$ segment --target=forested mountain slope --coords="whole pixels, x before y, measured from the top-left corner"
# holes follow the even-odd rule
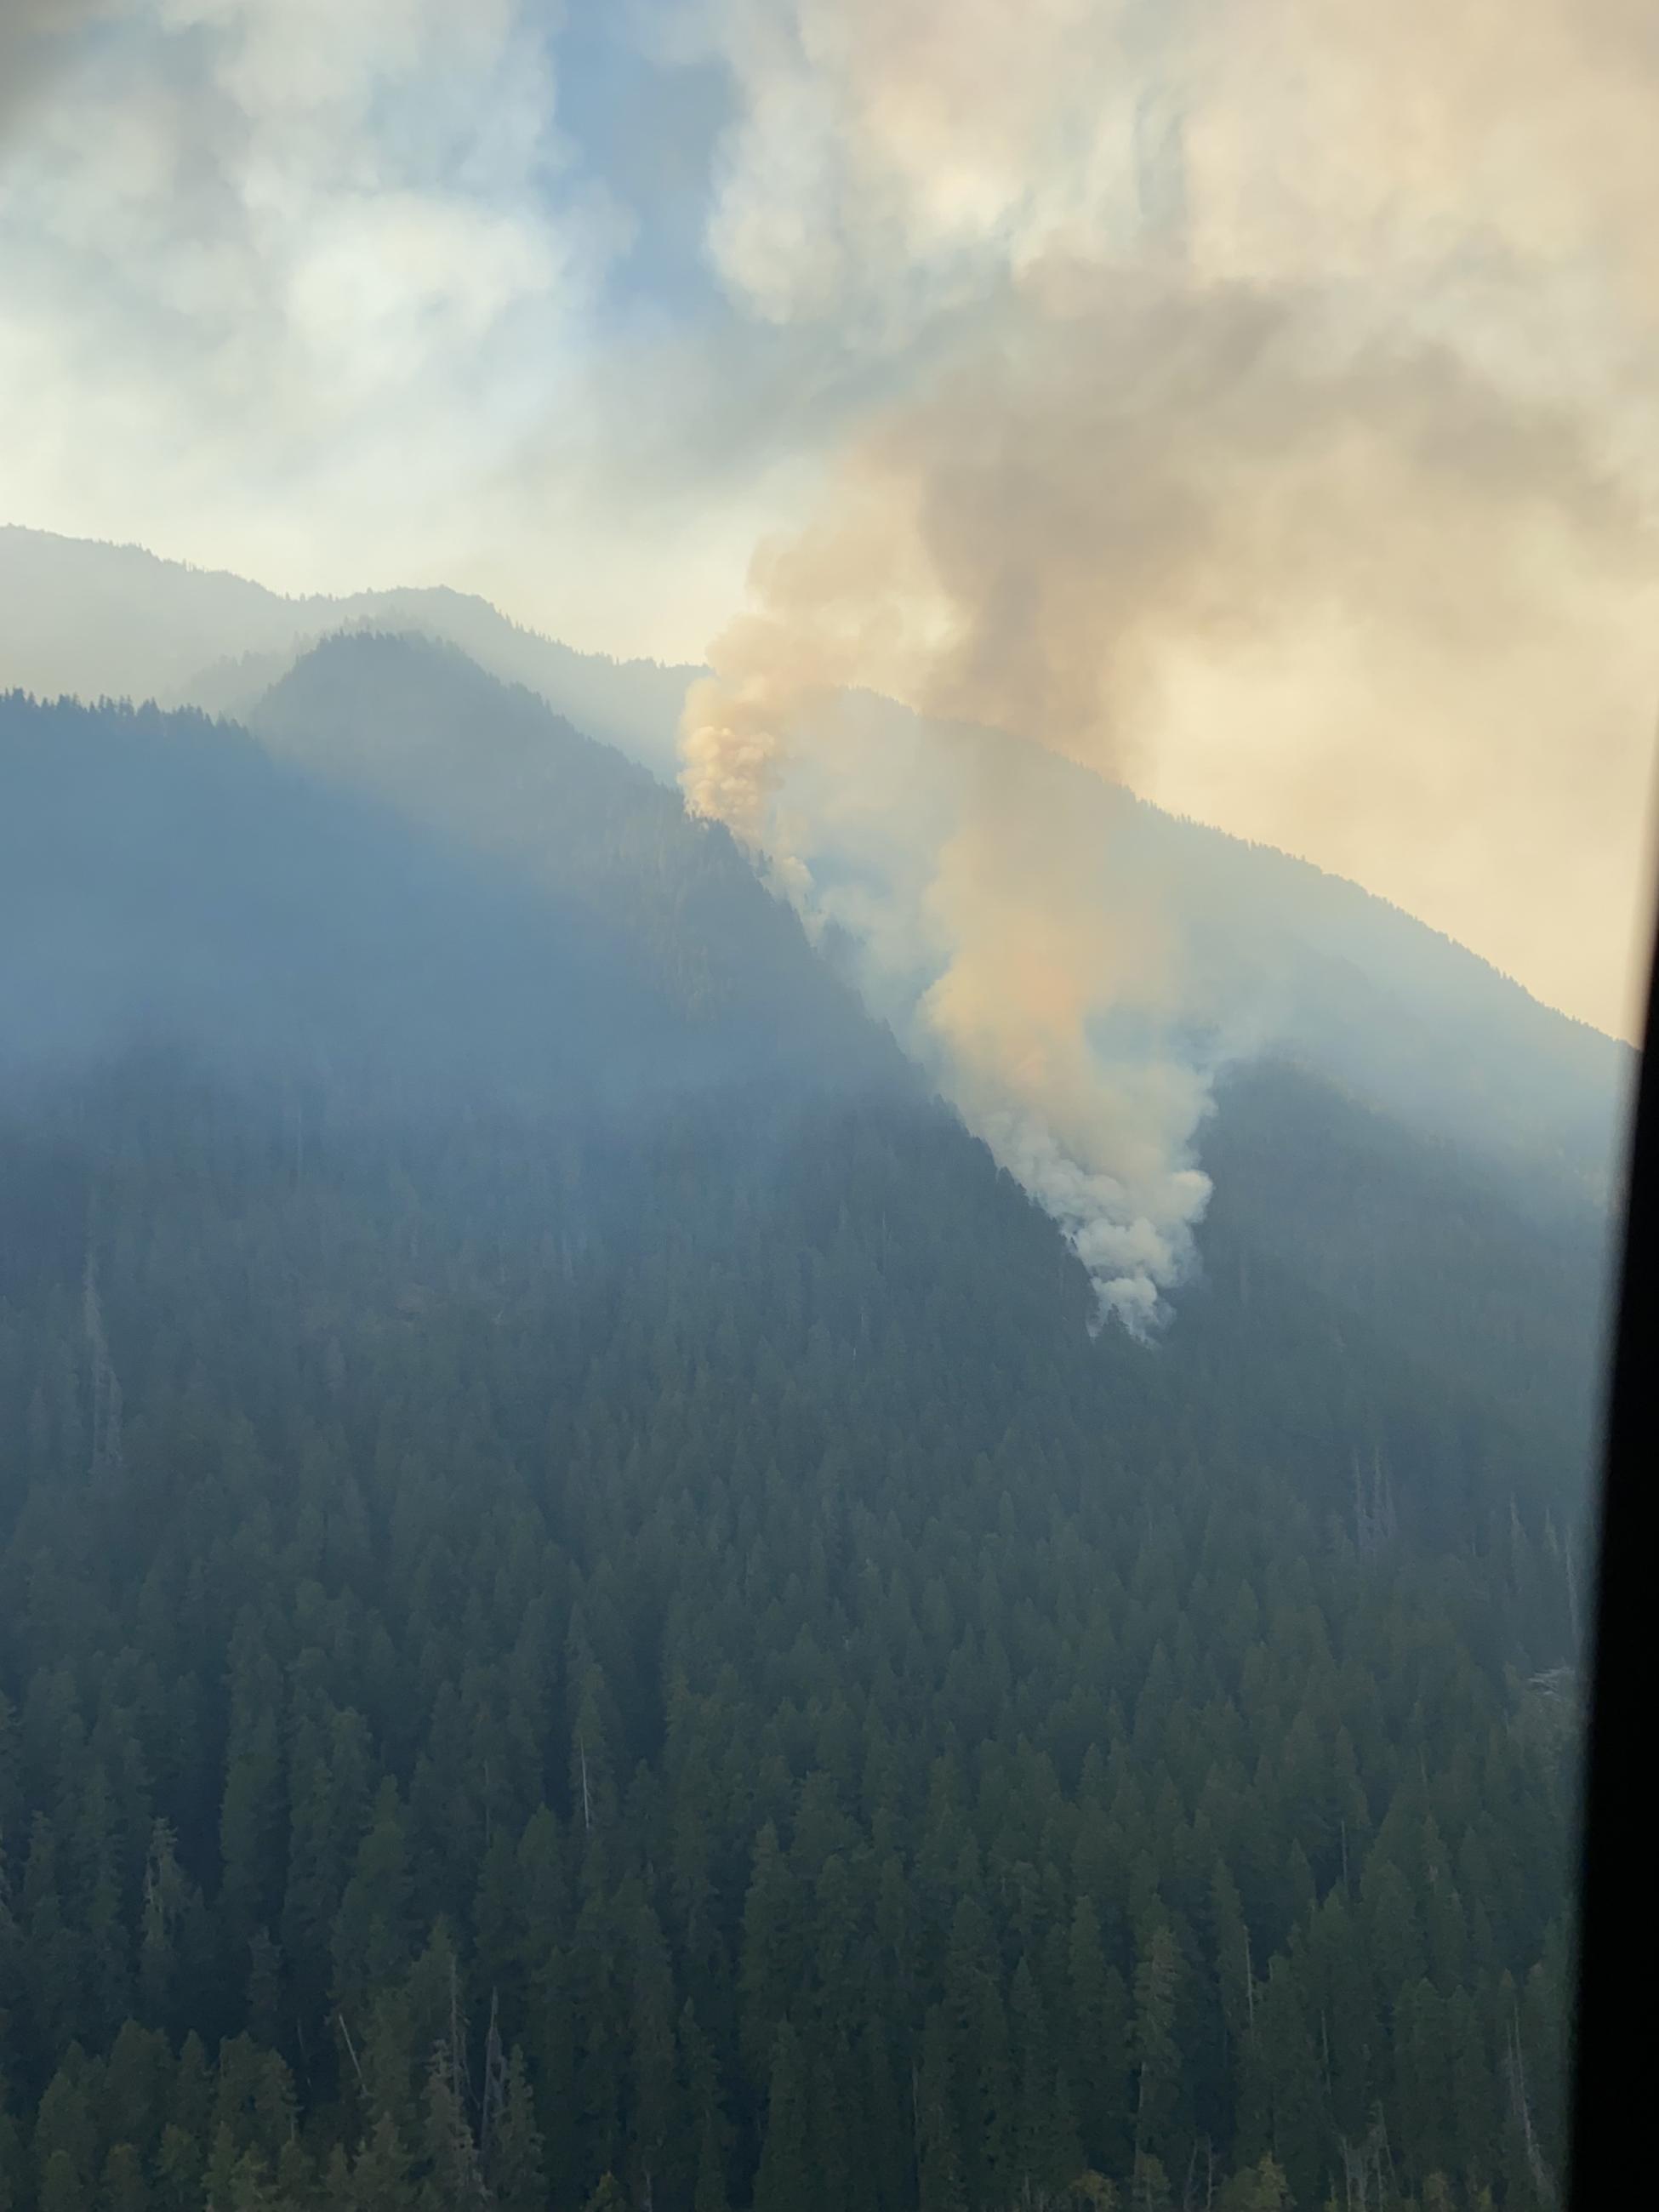
[[[852,994],[811,957],[798,922],[773,902],[722,828],[689,821],[678,797],[614,750],[580,734],[528,691],[493,680],[453,648],[422,638],[367,633],[331,637],[308,654],[260,701],[251,726],[284,760],[366,795],[517,881],[578,898],[604,928],[619,933],[689,1019],[717,1027],[719,1063],[729,1071],[741,1049],[790,1052],[854,1073],[900,1066],[896,1048],[872,1034]]]
[[[1444,1143],[1428,1143],[1381,1114],[1280,1063],[1259,1063],[1230,1073],[1203,1153],[1216,1187],[1206,1231],[1215,1292],[1251,1300],[1254,1266],[1290,1269],[1338,1331],[1354,1322],[1385,1340],[1423,1374],[1425,1389],[1477,1374],[1527,1441],[1516,1463],[1578,1467],[1596,1418],[1612,1290],[1606,1217],[1563,1199],[1542,1210],[1504,1167]],[[1458,1462],[1463,1446],[1455,1429],[1443,1429],[1437,1444],[1429,1420],[1418,1449]],[[1237,1245],[1242,1271],[1230,1285],[1219,1281],[1218,1245]]]
[[[1464,947],[1373,895],[1307,862],[1167,813],[1056,752],[974,726],[928,724],[888,700],[854,694],[805,736],[792,768],[791,799],[808,824],[812,871],[819,884],[859,886],[861,903],[881,908],[885,882],[948,841],[965,772],[1001,781],[1099,854],[1100,879],[1130,931],[1152,933],[1173,1006],[1237,1057],[1289,1057],[1428,1138],[1487,1157],[1511,1172],[1521,1201],[1547,1209],[1565,1183],[1601,1205],[1623,1170],[1619,1145],[1636,1058],[1629,1048],[1546,1006]]]
[[[0,1059],[21,1072],[153,1035],[190,1040],[228,1074],[324,1080],[343,1098],[368,1083],[384,1103],[436,1082],[534,1103],[599,1090],[611,1107],[665,1086],[799,1069],[898,1079],[902,1064],[759,885],[723,833],[695,827],[652,780],[440,647],[356,637],[319,649],[271,704],[289,710],[283,760],[234,726],[156,710],[4,702],[7,805],[0,815],[0,915],[9,952],[0,973]],[[423,781],[419,717],[470,741],[460,774]],[[355,701],[379,742],[351,756],[339,732]],[[398,805],[376,796],[374,762],[396,759]],[[471,836],[468,799],[479,801],[484,828]]]
[[[1156,879],[1179,940],[1202,969],[1212,1001],[1237,1013],[1257,1048],[1294,1059],[1420,1133],[1503,1159],[1516,1176],[1516,1197],[1548,1204],[1564,1179],[1601,1205],[1623,1170],[1620,1146],[1635,1057],[1629,1048],[1545,1007],[1468,951],[1379,899],[1306,863],[1171,817],[1052,758],[1041,772],[1069,779],[1068,807],[1097,816],[1103,866],[1131,866]],[[0,687],[154,698],[247,719],[317,640],[346,629],[418,631],[455,645],[501,680],[522,685],[583,732],[613,744],[672,783],[678,712],[694,670],[584,654],[515,626],[477,598],[444,590],[370,591],[340,599],[288,599],[240,578],[193,570],[143,552],[0,526]],[[890,701],[857,696],[847,710],[885,757],[915,762],[921,776],[939,733]]]
[[[1368,1113],[1296,1068],[1261,1068],[1224,1090],[1206,1152],[1218,1187],[1199,1279],[1158,1351],[1087,1331],[1089,1287],[1050,1224],[897,1062],[732,852],[646,779],[449,658],[370,639],[308,662],[261,713],[270,751],[197,718],[0,704],[0,1024],[10,1052],[0,1133],[0,2195],[23,2207],[651,2207],[651,2212],[1008,2212],[1014,2205],[1547,2207],[1559,2172],[1577,1523],[1585,1498],[1595,1219],[1528,1218],[1483,1164]]]

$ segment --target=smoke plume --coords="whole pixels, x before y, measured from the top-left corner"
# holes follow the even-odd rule
[[[1055,0],[1016,56],[985,23],[981,47],[1012,87],[981,145],[946,117],[921,66],[945,19],[930,5],[897,10],[916,37],[835,43],[817,9],[799,11],[812,81],[851,143],[808,196],[828,234],[792,229],[771,124],[798,57],[761,83],[714,236],[733,278],[774,319],[838,317],[916,364],[834,456],[814,519],[756,554],[748,608],[717,638],[683,722],[684,787],[692,809],[725,820],[809,917],[839,919],[864,939],[872,979],[915,970],[909,1033],[969,1122],[1064,1229],[1111,1311],[1145,1327],[1184,1270],[1208,1188],[1193,1158],[1208,1082],[1194,1037],[1225,1012],[1199,1004],[1152,886],[1121,884],[1045,751],[1158,797],[1258,785],[1272,803],[1226,818],[1371,878],[1367,851],[1431,848],[1417,909],[1478,943],[1462,916],[1535,878],[1534,975],[1612,856],[1640,877],[1629,791],[1643,745],[1659,574],[1638,399],[1613,333],[1646,333],[1656,303],[1626,182],[1597,163],[1585,188],[1553,172],[1522,178],[1510,120],[1485,94],[1478,45],[1423,46],[1414,137],[1393,145],[1358,53],[1403,97],[1408,52],[1353,20],[1353,52],[1311,36],[1297,64],[1304,98],[1378,161],[1368,179],[1299,112],[1313,192],[1281,174],[1270,191],[1246,158],[1276,100],[1236,40],[1237,10],[1190,8],[1137,75],[1128,11],[1109,11],[1116,88],[1069,200],[1015,192],[1019,150],[1100,58],[1085,16]],[[1554,66],[1573,117],[1562,154],[1599,126],[1636,151],[1618,60],[1651,62],[1632,12],[1603,0],[1578,27],[1551,0],[1528,0],[1522,46],[1499,75]],[[943,726],[955,758],[919,848],[902,853],[833,702],[857,687],[884,693]],[[1523,183],[1526,206],[1583,252],[1571,346],[1528,347],[1525,255],[1504,195]],[[853,890],[818,865],[830,817],[884,855]],[[1267,25],[1289,55],[1307,11],[1282,0]]]

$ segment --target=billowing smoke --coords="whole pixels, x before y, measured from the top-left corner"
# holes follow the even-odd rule
[[[1160,1317],[1162,1292],[1183,1275],[1209,1186],[1189,1157],[1208,1089],[1189,1057],[1158,1050],[1158,1016],[1170,1000],[1166,945],[1150,902],[1132,897],[1110,871],[1108,829],[1089,808],[1067,807],[1065,790],[1025,746],[970,726],[920,735],[924,752],[902,774],[838,690],[856,677],[917,698],[873,636],[842,637],[833,617],[815,630],[805,609],[795,629],[778,612],[739,621],[716,645],[714,676],[693,689],[684,721],[684,786],[693,811],[722,818],[759,856],[813,929],[836,923],[860,945],[865,988],[999,1160],[1058,1222],[1094,1280],[1102,1306],[1141,1334]],[[1114,1015],[1141,1018],[1132,1052],[1114,1054],[1102,1028]],[[861,865],[850,882],[836,864],[849,850]],[[906,658],[904,641],[892,635],[886,648]]]
[[[1455,197],[1435,163],[1480,98],[1474,81],[1425,91],[1421,173],[1352,216],[1384,270],[1376,289],[1288,186],[1279,206],[1237,173],[1230,206],[1213,185],[1237,150],[1237,111],[1182,112],[1164,85],[1121,79],[1123,192],[1048,215],[1004,194],[1001,266],[985,243],[1000,185],[998,143],[952,139],[957,171],[933,144],[925,194],[903,149],[927,140],[925,41],[830,51],[855,124],[824,239],[788,231],[789,198],[728,192],[715,242],[762,310],[779,318],[865,312],[911,366],[834,458],[814,520],[756,555],[748,609],[717,638],[682,726],[687,803],[729,823],[808,915],[842,921],[865,941],[872,984],[910,973],[909,1033],[968,1120],[1063,1228],[1112,1311],[1144,1328],[1183,1271],[1208,1189],[1194,1151],[1208,1093],[1203,1034],[1226,1012],[1200,1004],[1151,886],[1119,883],[1072,783],[1041,772],[1046,753],[1161,797],[1170,760],[1275,791],[1282,842],[1358,852],[1370,836],[1440,854],[1443,922],[1521,871],[1549,872],[1559,896],[1537,902],[1539,933],[1562,932],[1571,872],[1607,867],[1610,791],[1628,788],[1659,610],[1650,489],[1613,430],[1634,433],[1614,351],[1602,348],[1595,410],[1580,357],[1561,347],[1553,377],[1520,344],[1506,376],[1494,368],[1522,328],[1498,239],[1460,296],[1443,266],[1469,239],[1430,240]],[[940,725],[944,789],[914,848],[858,784],[871,768],[834,703],[849,688],[883,692]],[[1616,179],[1589,210],[1533,182],[1531,200],[1618,246],[1631,210]],[[1305,73],[1356,129],[1376,120],[1363,84],[1314,41]],[[1577,73],[1578,112],[1620,128],[1626,113],[1609,66]],[[1641,325],[1651,296],[1620,258],[1601,301]],[[1042,111],[1026,50],[1008,56],[1012,116]],[[822,862],[849,836],[880,859],[853,885]],[[1476,163],[1469,222],[1496,219],[1502,197]],[[1061,62],[1085,19],[1056,1],[1054,24]],[[1413,313],[1390,318],[1391,287],[1412,264]],[[1506,125],[1492,118],[1492,176],[1508,176]],[[1596,21],[1609,40],[1635,22],[1608,0]],[[1535,29],[1568,39],[1566,18],[1537,0]],[[920,33],[944,19],[919,5],[897,11]],[[1176,11],[1214,33],[1228,10]],[[1182,66],[1218,58],[1194,33]]]
[[[1089,1269],[1104,1309],[1144,1330],[1185,1269],[1209,1186],[1192,1162],[1193,1139],[1208,1100],[1205,1075],[1165,1033],[1180,1001],[1155,908],[1113,875],[1100,823],[1031,749],[1046,742],[1116,776],[1127,757],[1139,684],[1136,597],[1160,536],[1182,541],[1194,528],[1171,485],[1126,472],[1140,397],[1122,386],[1096,399],[1097,475],[1079,482],[1066,438],[1080,428],[1072,328],[1046,330],[1040,308],[1025,331],[1055,343],[1012,352],[1000,342],[870,428],[848,460],[825,514],[795,542],[766,550],[755,564],[756,611],[734,622],[712,650],[713,675],[687,701],[684,780],[690,804],[768,854],[775,881],[811,917],[842,921],[864,939],[873,995],[908,972],[917,983],[905,1010],[911,1042],[995,1155],[1055,1218]],[[885,856],[860,897],[814,878],[814,848],[830,815],[864,853],[897,818],[832,709],[837,693],[870,686],[952,726],[933,777],[938,803],[914,850]],[[1124,1014],[1138,1019],[1137,1049],[1127,1057],[1104,1032]],[[811,756],[845,769],[815,790],[799,771]]]

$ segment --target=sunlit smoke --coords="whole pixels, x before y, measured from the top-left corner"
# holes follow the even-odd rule
[[[825,349],[887,363],[885,391],[839,453],[817,523],[756,564],[755,610],[778,611],[810,662],[829,641],[843,673],[943,713],[1006,725],[1127,778],[1142,795],[1347,873],[1478,950],[1551,1001],[1617,1031],[1631,1020],[1632,948],[1648,914],[1649,702],[1659,669],[1659,408],[1646,368],[1659,341],[1659,283],[1647,238],[1659,183],[1659,16],[1642,0],[1522,0],[1454,11],[1344,0],[1043,0],[1015,12],[908,0],[704,0],[744,100],[727,139],[709,247],[735,298],[766,322],[822,332]]]
[[[879,470],[858,467],[847,512],[804,540],[763,556],[756,576],[765,610],[739,619],[715,644],[711,677],[691,691],[683,726],[684,784],[692,811],[726,821],[812,924],[837,921],[862,943],[868,987],[970,1126],[1057,1223],[1090,1273],[1102,1307],[1140,1334],[1163,1317],[1163,1293],[1185,1275],[1209,1185],[1190,1160],[1208,1085],[1186,1060],[1143,1046],[1131,1062],[1103,1059],[1096,1030],[1115,1011],[1158,1015],[1172,1005],[1167,946],[1147,902],[1130,899],[1110,870],[1099,822],[1071,806],[1038,753],[960,727],[928,764],[937,816],[926,828],[892,807],[833,708],[839,692],[858,681],[927,708],[947,696],[957,631],[951,604],[915,530],[900,531]],[[873,857],[884,834],[900,839],[860,890],[816,879],[813,851],[831,816]],[[1049,695],[1035,688],[1021,721],[1041,724]]]
[[[1218,68],[1255,83],[1225,9],[1184,9],[1161,44],[1130,11],[1105,11],[1125,94],[1064,191],[1042,207],[1012,191],[1022,131],[1070,112],[1058,58],[1098,62],[1079,12],[1055,0],[1024,46],[985,35],[951,64],[1009,72],[1008,132],[975,147],[934,101],[921,67],[945,25],[931,5],[901,9],[865,49],[836,39],[815,10],[799,11],[813,81],[851,131],[848,153],[813,152],[836,178],[834,235],[815,241],[787,191],[745,198],[771,159],[768,113],[788,71],[758,82],[747,143],[712,234],[733,282],[773,319],[866,316],[870,344],[928,344],[845,441],[807,526],[757,551],[748,609],[716,641],[683,724],[684,787],[693,810],[724,819],[809,913],[828,906],[873,947],[872,965],[927,970],[909,1031],[970,1123],[1061,1225],[1111,1310],[1143,1322],[1185,1271],[1207,1188],[1194,1155],[1208,1090],[1181,957],[1145,891],[1120,885],[1035,763],[1046,750],[1158,797],[1225,787],[1237,825],[1346,859],[1375,841],[1433,844],[1440,874],[1419,907],[1451,928],[1519,867],[1551,870],[1562,896],[1630,830],[1609,806],[1647,732],[1628,710],[1647,674],[1659,599],[1650,500],[1571,374],[1495,373],[1511,292],[1490,270],[1470,283],[1462,319],[1419,288],[1412,315],[1389,321],[1387,305],[1455,212],[1455,183],[1435,166],[1447,118],[1480,107],[1472,82],[1429,88],[1423,161],[1376,203],[1355,198],[1346,242],[1290,187],[1274,202],[1237,169],[1238,104],[1193,91]],[[992,756],[967,738],[945,819],[853,898],[813,874],[824,808],[891,847],[873,811],[834,796],[830,700],[849,686],[879,691],[942,723],[1007,732],[1024,744]],[[1624,239],[1625,188],[1611,179],[1587,201],[1534,184],[1533,200]],[[1306,63],[1310,94],[1373,119],[1360,80],[1316,41]],[[1606,70],[1585,64],[1572,80],[1580,109],[1621,129],[1626,107]],[[1652,301],[1622,260],[1604,289],[1637,325]],[[1137,1054],[1104,1050],[1102,1030],[1127,1010],[1140,1018]],[[1545,966],[1562,907],[1536,902],[1534,968]],[[1470,189],[1472,226],[1502,216],[1484,173]],[[1566,19],[1536,0],[1538,38],[1571,44]],[[1354,242],[1368,233],[1381,272],[1368,298]],[[1494,164],[1507,174],[1503,118],[1487,114]],[[1273,21],[1287,40],[1301,15],[1287,0]],[[1600,27],[1632,27],[1609,4]]]

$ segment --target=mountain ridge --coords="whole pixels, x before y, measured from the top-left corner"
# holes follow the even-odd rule
[[[1370,891],[1305,860],[1176,817],[1043,755],[1044,772],[1071,775],[1077,801],[1098,813],[1103,848],[1129,823],[1131,858],[1159,866],[1183,907],[1177,921],[1211,963],[1210,997],[1233,1017],[1242,1011],[1262,1046],[1304,1060],[1314,1073],[1388,1105],[1423,1131],[1503,1152],[1521,1183],[1575,1182],[1598,1205],[1607,1205],[1623,1172],[1622,1130],[1637,1062],[1633,1048],[1542,1003],[1478,955]],[[195,607],[187,642],[173,647],[174,696],[250,714],[301,655],[295,610],[308,606],[335,629],[346,609],[356,628],[416,627],[437,635],[458,608],[500,649],[503,666],[485,671],[533,690],[555,713],[672,782],[678,705],[691,671],[584,656],[512,623],[483,602],[441,588],[299,603],[222,573],[12,527],[0,527],[0,574],[14,625],[0,640],[0,678],[38,690],[65,688],[112,605],[133,634],[112,660],[104,639],[106,690],[143,690],[136,654],[154,656],[179,623],[178,586]],[[216,611],[226,592],[283,634],[234,684],[193,687],[201,654],[225,646]],[[892,702],[870,700],[884,741],[915,750],[927,733]],[[139,621],[127,606],[128,577],[135,573],[161,596]],[[102,577],[102,597],[89,608],[71,593],[91,573]],[[477,637],[445,639],[476,659]]]
[[[674,720],[686,684],[708,672],[696,665],[589,653],[518,623],[481,596],[442,585],[373,588],[344,594],[287,595],[232,572],[155,554],[143,545],[82,539],[18,525],[0,524],[0,576],[11,601],[38,617],[38,603],[25,599],[29,549],[71,549],[76,555],[136,560],[150,574],[171,573],[219,589],[228,584],[277,625],[302,617],[290,636],[250,666],[250,680],[217,702],[197,695],[210,668],[228,675],[246,655],[198,660],[187,653],[174,657],[191,663],[188,672],[176,667],[169,681],[134,667],[103,687],[107,696],[155,697],[159,705],[192,705],[240,720],[288,665],[329,634],[355,627],[418,629],[419,620],[398,620],[446,608],[466,610],[467,619],[522,646],[532,659],[544,655],[567,680],[578,669],[625,684],[641,677],[662,687],[648,708],[618,699],[585,725],[546,689],[481,659],[486,672],[539,690],[556,710],[672,781],[676,763]],[[1308,858],[1136,798],[1136,807],[1224,847],[1267,856],[1367,902],[1459,953],[1556,1019],[1629,1052],[1628,1043],[1538,998],[1521,980],[1395,902]],[[25,646],[11,641],[0,679],[40,696],[88,696],[88,684],[74,678],[68,659],[82,646],[48,645],[32,675],[11,672],[43,651],[38,637]],[[477,643],[436,628],[427,632],[477,659]],[[878,695],[854,692],[884,710],[895,705]]]
[[[1317,2212],[1388,2147],[1391,2212],[1547,2212],[1561,2158],[1577,1572],[1589,1510],[1596,1218],[1529,1222],[1486,1158],[1425,1139],[1301,1070],[1260,1063],[1218,1085],[1201,1266],[1158,1347],[1091,1328],[1091,1286],[1054,1224],[896,1058],[734,848],[639,769],[431,641],[349,635],[317,651],[269,695],[261,735],[178,712],[0,699],[0,1036],[54,1022],[38,1080],[0,1091],[0,1729],[1,2189],[25,2209],[395,2211],[489,2188],[502,2212],[985,2212],[1178,2204],[1182,2174],[1214,2176],[1219,2212]]]

